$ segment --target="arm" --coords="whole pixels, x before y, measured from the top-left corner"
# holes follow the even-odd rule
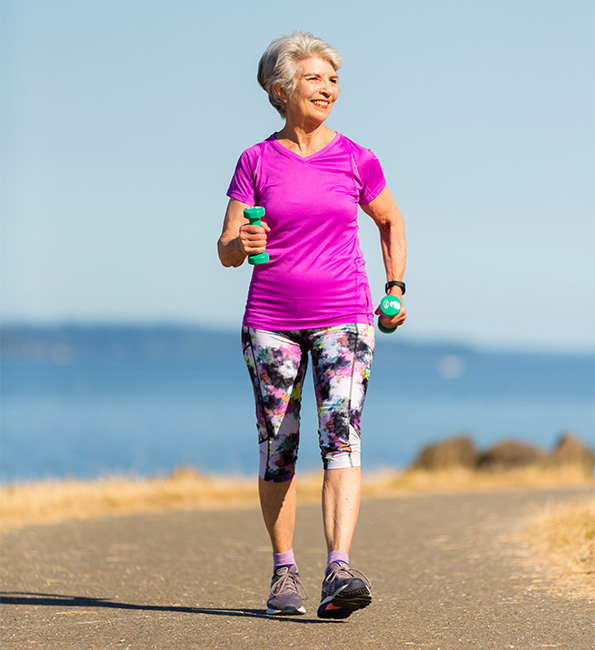
[[[262,227],[250,225],[243,215],[243,210],[251,206],[234,199],[230,199],[226,211],[222,233],[218,241],[218,252],[221,263],[226,267],[238,267],[242,265],[248,255],[261,253],[265,250],[267,238],[266,233],[270,230],[266,223],[262,222]]]
[[[398,280],[403,280],[406,262],[406,242],[403,218],[386,186],[377,197],[367,205],[361,206],[365,213],[371,217],[379,228],[381,241],[381,246],[387,281]],[[381,316],[383,324],[389,328],[403,324],[406,319],[406,312],[404,304],[399,314],[390,320]],[[390,287],[389,294],[397,296],[402,302],[402,290],[398,287]],[[378,308],[375,314],[380,314]]]

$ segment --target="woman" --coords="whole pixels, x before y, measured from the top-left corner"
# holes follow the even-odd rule
[[[387,188],[379,162],[373,154],[325,125],[339,93],[337,72],[343,63],[336,49],[307,33],[295,32],[272,42],[259,61],[258,81],[285,122],[283,129],[241,154],[228,192],[229,200],[218,248],[222,265],[239,267],[248,256],[268,251],[270,262],[254,267],[243,323],[242,339],[244,355],[254,387],[260,454],[259,493],[264,520],[272,543],[274,568],[267,608],[269,614],[304,614],[303,599],[307,597],[301,584],[293,552],[296,499],[294,472],[298,444],[301,389],[310,352],[312,360],[319,419],[319,440],[324,467],[323,520],[328,556],[318,617],[343,619],[371,602],[370,583],[364,575],[350,568],[348,555],[357,520],[360,501],[360,418],[373,356],[374,338],[371,296],[358,239],[358,204],[379,226],[388,293],[403,298],[406,248],[403,219]],[[243,217],[243,209],[258,205],[267,211],[261,226],[252,225]],[[404,307],[395,318],[379,317],[386,328],[400,326],[407,316]]]

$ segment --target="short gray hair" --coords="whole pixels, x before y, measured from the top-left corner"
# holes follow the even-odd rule
[[[340,54],[323,40],[315,37],[310,33],[296,31],[289,36],[285,35],[271,42],[259,61],[257,78],[259,83],[267,93],[270,102],[283,118],[287,112],[284,103],[273,91],[274,84],[278,83],[290,97],[294,89],[300,61],[316,56],[328,61],[337,72],[342,66],[342,60]]]

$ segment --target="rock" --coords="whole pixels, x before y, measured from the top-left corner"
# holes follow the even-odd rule
[[[570,432],[562,434],[555,448],[549,456],[550,463],[556,466],[566,466],[571,465],[583,467],[587,473],[592,473],[595,467],[595,453],[580,440]]]
[[[532,445],[525,443],[514,441],[505,441],[494,446],[487,451],[481,454],[478,461],[478,469],[489,471],[499,471],[528,466],[542,464],[547,457],[546,453],[542,450]]]
[[[469,436],[460,436],[437,443],[429,445],[423,448],[419,454],[414,466],[416,468],[431,470],[437,470],[458,467],[475,468],[478,458],[478,454],[473,441]]]

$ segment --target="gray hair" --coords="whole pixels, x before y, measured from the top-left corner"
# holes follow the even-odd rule
[[[294,89],[300,61],[316,56],[328,61],[337,72],[342,66],[342,60],[339,52],[320,39],[315,37],[310,33],[296,31],[290,36],[283,36],[271,42],[259,61],[257,78],[259,83],[267,93],[270,102],[283,118],[287,112],[282,100],[274,92],[273,87],[277,82],[290,97]]]

